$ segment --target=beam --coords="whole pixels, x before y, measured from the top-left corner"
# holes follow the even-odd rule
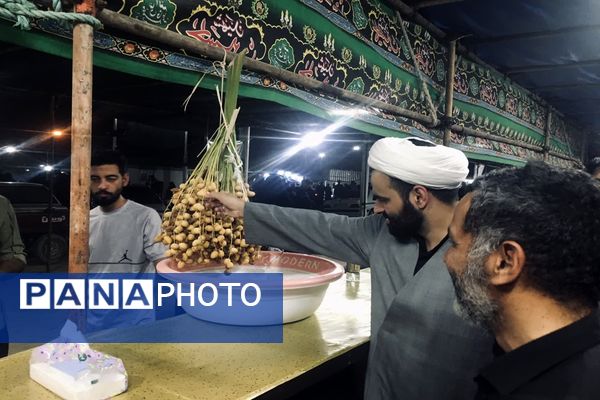
[[[550,155],[561,159],[569,161],[574,163],[574,166],[578,168],[582,168],[583,166],[581,160],[572,157],[566,156],[560,153],[553,151],[549,151]]]
[[[471,136],[486,139],[500,143],[503,143],[529,149],[541,153],[543,152],[543,147],[522,142],[515,140],[493,135],[488,133],[454,124],[451,128],[454,132],[467,136]],[[575,158],[558,153],[554,151],[549,151],[548,154],[571,162],[577,165],[581,165],[581,161]]]
[[[543,31],[527,32],[509,35],[472,39],[468,40],[469,45],[479,45],[502,42],[533,39],[550,38],[572,33],[587,32],[594,32],[600,30],[600,25],[587,25],[583,26],[579,26],[552,30]]]
[[[523,66],[511,68],[505,70],[505,74],[509,75],[513,75],[532,72],[548,71],[552,71],[566,69],[576,67],[580,67],[600,65],[600,59],[592,59],[594,60],[589,60],[559,64],[547,64],[539,65]]]
[[[411,6],[416,10],[418,10],[424,8],[433,7],[435,6],[447,4],[461,2],[465,0],[419,0],[421,1],[417,1]]]
[[[450,127],[455,133],[486,139],[497,142],[516,146],[532,150],[538,152],[542,152],[543,148],[540,146],[534,145],[516,140],[498,136],[493,135],[489,133],[481,131],[455,124]]]

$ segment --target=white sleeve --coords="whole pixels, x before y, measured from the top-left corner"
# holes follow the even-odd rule
[[[144,251],[148,260],[155,262],[164,258],[167,247],[163,244],[161,242],[157,243],[154,241],[156,236],[160,233],[161,225],[162,222],[160,217],[155,210],[149,210],[147,218],[144,227],[143,235],[144,245]]]

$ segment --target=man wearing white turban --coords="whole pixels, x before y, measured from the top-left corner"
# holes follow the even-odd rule
[[[368,163],[372,170],[371,180],[375,202],[375,215],[362,218],[352,218],[309,210],[300,210],[255,203],[245,203],[231,195],[219,193],[212,195],[215,208],[235,217],[244,216],[247,242],[300,252],[320,254],[358,264],[371,266],[372,292],[371,341],[365,388],[365,399],[392,399],[427,400],[472,398],[476,388],[473,379],[478,368],[491,360],[489,349],[493,341],[485,332],[463,321],[453,310],[454,290],[442,257],[448,247],[447,234],[458,198],[458,189],[468,173],[468,160],[462,152],[418,138],[384,138],[376,142],[370,149]]]

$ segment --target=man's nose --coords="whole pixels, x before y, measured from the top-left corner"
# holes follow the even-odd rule
[[[380,206],[376,205],[374,205],[373,211],[375,214],[379,214],[384,212],[384,208]]]
[[[98,187],[100,188],[98,189],[105,189],[108,187],[108,183],[107,180],[103,179],[101,179]]]

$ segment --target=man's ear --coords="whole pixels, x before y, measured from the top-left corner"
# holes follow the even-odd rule
[[[415,185],[412,190],[412,193],[415,205],[416,208],[421,210],[425,208],[428,204],[430,200],[431,193],[424,187],[419,185]]]
[[[501,243],[497,250],[490,255],[486,264],[490,278],[490,283],[497,286],[506,285],[517,281],[523,271],[526,259],[525,251],[521,245],[515,241],[510,240]]]
[[[128,185],[129,183],[129,176],[127,172],[126,172],[122,175],[123,185],[124,187]]]

